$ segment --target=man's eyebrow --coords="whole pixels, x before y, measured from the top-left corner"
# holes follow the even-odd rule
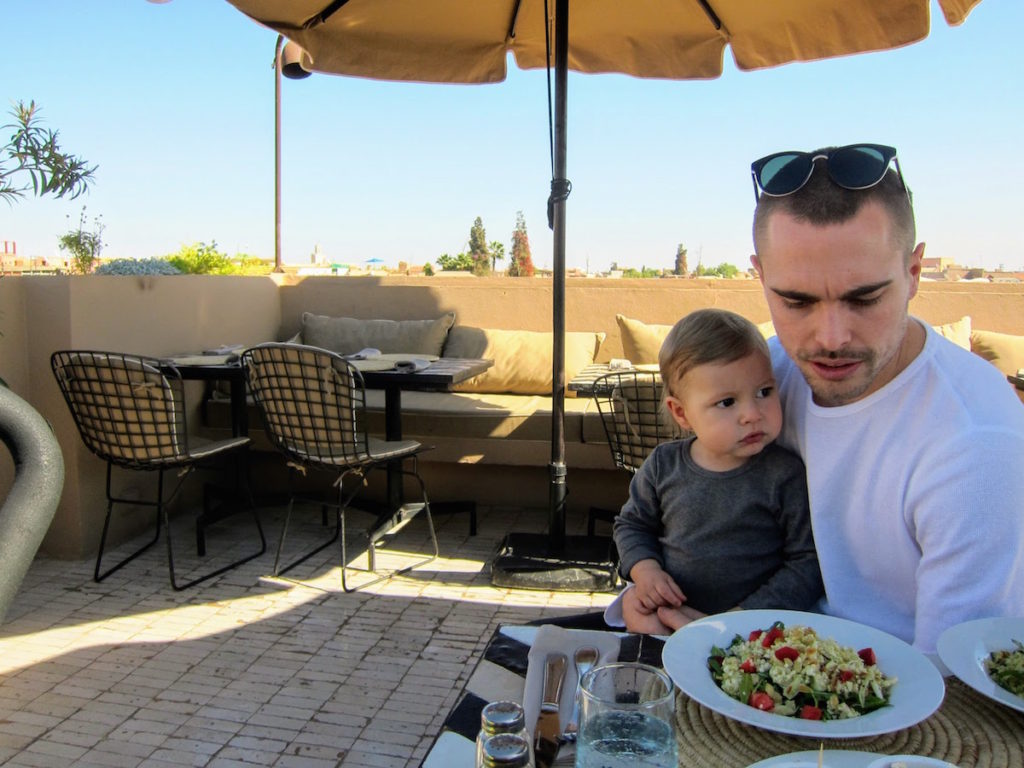
[[[840,300],[847,301],[856,300],[889,286],[893,280],[885,280],[880,282],[856,287],[845,293],[840,296]],[[819,301],[821,297],[799,291],[776,288],[771,288],[772,292],[782,298],[794,301],[806,303],[811,303]]]

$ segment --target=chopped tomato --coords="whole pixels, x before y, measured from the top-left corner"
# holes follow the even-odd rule
[[[774,701],[770,695],[764,692],[755,691],[751,693],[748,702],[749,705],[763,711],[772,711],[774,707]]]
[[[822,720],[822,710],[816,706],[810,705],[803,705],[799,712],[799,717],[803,719],[814,720]]]
[[[773,644],[775,640],[783,636],[784,634],[782,630],[776,627],[772,627],[767,633],[765,633],[761,643],[763,648],[768,648]]]
[[[854,677],[854,672],[850,670],[840,670],[838,677],[841,682],[846,682],[850,680]]]
[[[799,658],[800,652],[795,648],[788,646],[783,646],[775,651],[774,656],[781,661],[790,660],[795,660]]]
[[[756,672],[756,665],[752,659],[749,658],[740,664],[740,668],[742,672],[748,673],[752,673]]]
[[[857,653],[866,666],[874,666],[876,663],[876,655],[872,648],[868,647],[860,650]]]
[[[762,630],[756,629],[749,634],[748,638],[748,642],[752,642],[758,639],[762,634]]]

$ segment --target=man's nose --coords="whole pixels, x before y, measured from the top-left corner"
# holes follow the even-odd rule
[[[845,347],[851,340],[849,313],[847,309],[841,305],[822,302],[813,317],[815,324],[815,340],[822,349],[832,351],[839,350]]]

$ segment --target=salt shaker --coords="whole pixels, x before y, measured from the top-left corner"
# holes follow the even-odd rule
[[[481,713],[481,728],[476,741],[476,758],[475,765],[479,768],[489,764],[484,762],[484,742],[495,735],[510,734],[521,737],[527,746],[527,754],[528,762],[523,765],[533,765],[533,756],[529,735],[525,727],[525,714],[521,705],[513,701],[499,701],[486,704]]]
[[[485,739],[482,746],[482,759],[481,768],[534,768],[530,747],[528,739],[521,735],[509,733],[499,733]]]

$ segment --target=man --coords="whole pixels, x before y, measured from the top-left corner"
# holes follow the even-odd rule
[[[971,618],[1024,614],[1024,410],[999,370],[908,315],[908,303],[917,291],[925,244],[917,244],[910,193],[903,180],[894,149],[878,145],[855,145],[807,153],[791,152],[770,156],[752,164],[756,197],[753,264],[759,274],[776,332],[771,349],[786,421],[780,441],[797,452],[806,462],[813,531],[826,591],[821,607],[824,612],[879,627],[931,654],[943,629]]]

